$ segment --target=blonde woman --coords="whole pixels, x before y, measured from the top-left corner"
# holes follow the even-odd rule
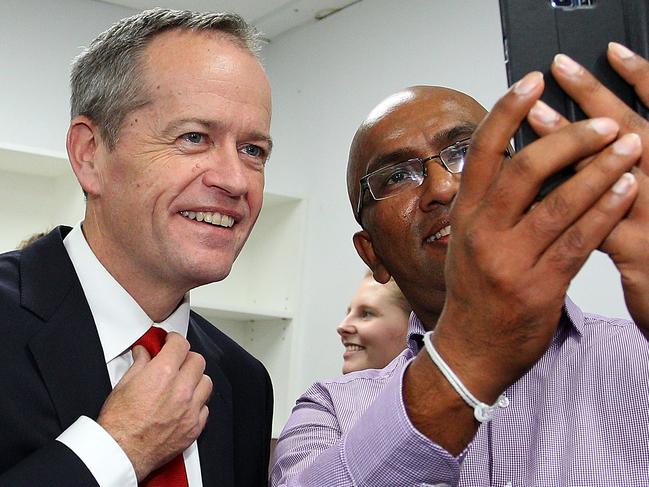
[[[337,327],[337,331],[341,338],[345,351],[343,355],[343,374],[355,371],[372,368],[381,369],[405,349],[408,323],[411,308],[395,281],[391,279],[385,284],[381,284],[373,279],[369,270],[360,283],[347,310],[347,315]]]

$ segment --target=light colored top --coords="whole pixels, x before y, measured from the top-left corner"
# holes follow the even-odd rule
[[[314,384],[299,399],[280,437],[272,459],[271,486],[307,487],[482,486],[518,487],[537,486],[649,486],[649,343],[632,322],[584,313],[567,298],[564,316],[548,349],[530,371],[505,391],[511,405],[496,412],[492,421],[481,426],[463,454],[456,458],[417,431],[408,418],[402,397],[403,374],[421,346],[418,341],[424,330],[414,313],[410,317],[408,347],[384,369],[360,371]]]
[[[116,385],[133,363],[130,346],[153,325],[158,326],[169,332],[174,331],[186,337],[188,328],[190,307],[188,295],[173,313],[161,323],[153,323],[137,303],[99,262],[86,241],[79,223],[74,227],[63,241],[79,279],[96,325],[112,387]],[[137,487],[137,480],[131,462],[115,440],[98,424],[83,415],[56,439],[67,445],[86,465],[101,487]],[[195,440],[183,454],[188,478],[188,487],[203,487],[197,445]]]

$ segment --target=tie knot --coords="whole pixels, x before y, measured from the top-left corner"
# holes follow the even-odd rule
[[[158,327],[152,326],[146,333],[135,342],[133,346],[138,345],[144,346],[149,353],[151,357],[156,356],[159,352],[164,344],[167,333],[164,329]]]

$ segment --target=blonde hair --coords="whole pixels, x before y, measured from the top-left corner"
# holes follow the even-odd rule
[[[396,282],[391,276],[390,279],[387,283],[383,284],[389,292],[390,297],[395,305],[396,304],[408,317],[412,311],[412,307],[407,300]],[[369,278],[373,279],[373,273],[370,269],[365,273],[364,278]]]

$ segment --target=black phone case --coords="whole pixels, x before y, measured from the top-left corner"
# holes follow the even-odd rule
[[[508,84],[511,85],[531,71],[537,70],[544,73],[546,87],[541,99],[573,122],[585,118],[584,113],[560,88],[550,74],[549,68],[555,55],[559,53],[567,54],[589,70],[621,99],[647,119],[649,112],[637,98],[633,90],[610,66],[606,58],[606,51],[609,41],[620,42],[647,59],[649,50],[648,33],[648,22],[649,0],[500,0],[500,7]],[[570,166],[547,180],[539,194],[540,199],[575,172]],[[518,151],[538,137],[525,121],[513,139]]]

